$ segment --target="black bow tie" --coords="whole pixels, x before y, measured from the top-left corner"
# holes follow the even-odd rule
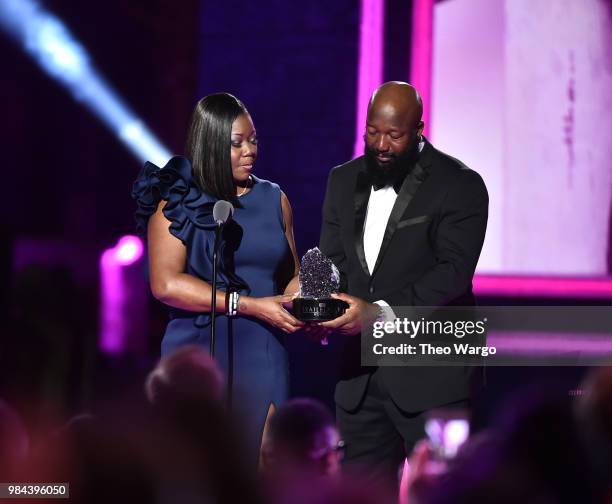
[[[399,192],[406,177],[406,172],[401,172],[397,171],[391,172],[383,172],[383,170],[371,173],[372,179],[372,186],[375,192],[382,188],[392,186],[397,194]]]

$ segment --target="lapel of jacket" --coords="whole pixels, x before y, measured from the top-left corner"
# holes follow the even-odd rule
[[[358,259],[366,275],[370,275],[365,256],[363,236],[364,232],[364,226],[369,198],[371,191],[371,183],[370,178],[365,169],[365,164],[364,162],[362,168],[357,175],[356,186],[354,196],[354,212],[355,216],[354,231],[354,240]]]
[[[391,240],[397,228],[398,223],[414,196],[421,183],[428,177],[428,168],[431,163],[431,156],[433,148],[426,139],[425,145],[419,159],[410,173],[405,179],[401,187],[388,220],[383,239],[372,275],[376,274]]]

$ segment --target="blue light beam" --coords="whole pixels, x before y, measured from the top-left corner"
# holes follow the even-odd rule
[[[143,123],[121,100],[95,69],[85,48],[78,43],[61,20],[46,10],[35,0],[0,0],[0,26],[20,43],[28,54],[51,76],[68,88],[76,100],[88,107],[110,128],[136,157],[142,162],[149,160],[162,167],[172,155]]]

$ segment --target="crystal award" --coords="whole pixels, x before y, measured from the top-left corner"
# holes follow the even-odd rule
[[[311,322],[331,320],[341,316],[349,306],[346,302],[331,297],[331,293],[338,293],[340,282],[339,271],[332,261],[316,247],[307,251],[303,256],[299,275],[300,295],[293,300],[293,310],[295,317],[305,322]]]

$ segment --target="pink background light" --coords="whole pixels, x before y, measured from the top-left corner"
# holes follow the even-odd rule
[[[500,273],[504,272],[502,265],[504,188],[504,138],[505,134],[504,117],[505,62],[504,55],[504,6],[501,0],[453,0],[436,4],[432,67],[431,122],[429,137],[437,148],[459,159],[482,176],[487,186],[490,199],[489,218],[484,247],[478,265],[479,272]]]
[[[142,272],[130,266],[136,265],[143,255],[144,246],[140,238],[131,235],[127,235],[120,238],[115,247],[105,250],[100,257],[100,325],[99,346],[102,351],[108,354],[119,355],[131,350],[141,350],[146,340],[146,314],[147,284]]]
[[[482,275],[475,275],[473,283],[475,295],[486,296],[519,297],[569,298],[592,299],[612,299],[612,280],[605,278],[598,279],[592,278],[546,277]]]
[[[100,332],[99,345],[101,350],[106,353],[112,354],[121,353],[124,349],[124,343],[123,338],[125,323],[123,316],[122,307],[124,300],[124,290],[122,284],[121,265],[116,259],[116,250],[114,248],[103,251],[100,261]]]
[[[384,0],[361,0],[360,29],[356,114],[356,130],[354,150],[354,158],[362,155],[364,151],[364,136],[366,124],[368,102],[374,90],[382,83],[383,75],[384,12]]]
[[[410,70],[411,82],[419,92],[423,101],[423,120],[425,124],[425,135],[429,133],[430,114],[431,102],[431,87],[433,40],[433,26],[434,0],[413,0],[413,7],[412,35],[411,58],[411,66]]]
[[[144,248],[141,238],[131,235],[121,237],[113,251],[113,258],[120,264],[126,266],[138,261],[142,256]]]
[[[483,176],[490,193],[490,220],[478,271],[492,274],[562,276],[607,276],[612,200],[612,144],[608,139],[612,124],[612,20],[609,3],[602,0],[453,0],[435,4],[435,29],[433,33],[432,139],[436,147],[460,159]]]
[[[550,357],[550,366],[555,364],[555,358],[562,358],[568,354],[576,354],[585,358],[597,358],[610,360],[612,356],[612,342],[609,334],[549,333],[537,332],[504,331],[494,330],[487,333],[487,345],[495,347],[500,355],[509,356],[544,357]]]

